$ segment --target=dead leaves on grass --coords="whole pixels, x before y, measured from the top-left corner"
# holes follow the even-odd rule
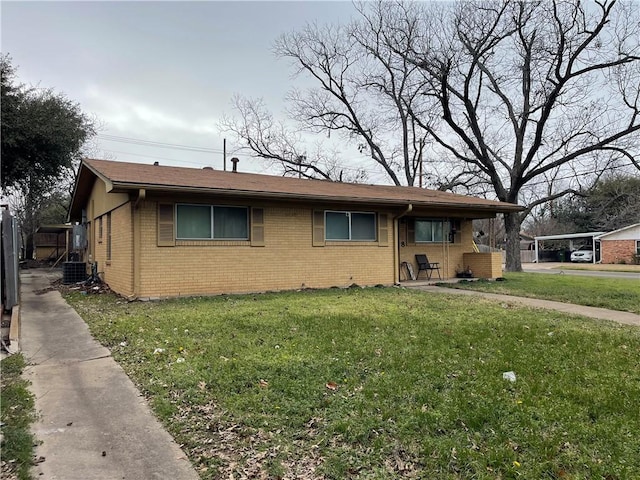
[[[178,436],[189,440],[182,445],[202,479],[232,479],[236,480],[276,478],[310,480],[319,480],[324,477],[316,472],[323,459],[303,439],[294,441],[292,447],[283,447],[278,440],[279,431],[267,431],[263,429],[255,429],[229,422],[226,412],[213,403],[204,405],[188,406],[178,404],[178,412],[173,419],[183,426]],[[309,436],[315,436],[322,419],[312,419],[308,425]],[[283,471],[282,476],[271,473],[275,464],[275,470]]]
[[[266,479],[280,479],[317,480],[324,478],[320,468],[325,460],[317,445],[326,427],[326,419],[319,417],[312,417],[304,426],[304,434],[291,442],[282,441],[279,437],[281,430],[270,431],[260,428],[253,428],[231,422],[226,412],[213,403],[204,405],[192,406],[178,405],[178,411],[174,420],[183,426],[178,438],[187,438],[189,442],[182,445],[202,479],[227,479],[231,480]],[[398,444],[384,460],[382,467],[394,478],[420,478],[420,462],[418,452],[411,452]],[[330,441],[331,445],[339,450],[351,450],[356,458],[355,445],[344,445],[339,437],[333,437]],[[354,465],[346,470],[353,476],[363,475],[362,467]]]
[[[325,384],[325,386],[326,388],[331,391],[337,391],[338,389],[338,385],[334,382],[330,381]]]

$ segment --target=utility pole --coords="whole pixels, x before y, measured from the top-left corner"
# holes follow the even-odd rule
[[[306,161],[306,155],[299,155],[296,159],[296,161],[298,165],[298,178],[301,178],[301,170],[302,162],[305,161]]]
[[[223,170],[226,171],[226,138],[224,138],[223,141]]]

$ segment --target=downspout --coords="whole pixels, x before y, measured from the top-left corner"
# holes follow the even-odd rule
[[[400,282],[400,247],[401,249],[399,238],[399,219],[403,217],[412,212],[413,208],[413,204],[408,204],[406,209],[401,213],[393,218],[394,240],[396,247],[394,250],[394,284],[398,285]]]
[[[145,200],[146,196],[146,191],[144,188],[140,188],[142,189],[139,189],[138,196],[136,199],[134,206],[137,209],[139,206],[140,202]]]
[[[444,226],[444,222],[442,222],[442,253],[443,263],[442,261],[444,273],[445,272],[447,272],[448,266],[448,245],[445,238]],[[449,233],[447,232],[446,234],[448,239],[448,237]]]
[[[131,298],[137,298],[140,296],[141,284],[141,257],[142,251],[141,244],[142,240],[141,229],[141,219],[140,204],[146,199],[146,190],[142,188],[138,191],[138,196],[134,203],[134,207],[132,213],[132,226],[133,230],[132,239],[132,273],[132,293]]]

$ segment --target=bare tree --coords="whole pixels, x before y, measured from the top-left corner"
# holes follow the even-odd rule
[[[640,25],[637,5],[598,0],[588,7],[579,1],[503,1],[499,2],[462,2],[443,10],[432,9],[422,16],[423,25],[417,35],[409,36],[397,23],[389,25],[397,53],[421,68],[424,76],[424,94],[431,108],[437,108],[442,116],[442,123],[422,122],[422,112],[411,112],[416,120],[433,138],[455,167],[452,173],[457,181],[480,180],[491,186],[494,194],[501,201],[526,204],[525,212],[504,215],[507,244],[507,271],[520,271],[519,232],[523,220],[536,206],[575,192],[582,177],[628,164],[638,166],[640,114]],[[559,178],[572,181],[558,182]]]
[[[362,17],[362,21],[345,26],[329,26],[307,25],[303,30],[282,35],[275,44],[276,55],[292,60],[298,75],[306,75],[314,80],[316,87],[303,90],[293,89],[287,98],[289,116],[306,132],[340,135],[342,139],[355,145],[361,153],[365,153],[381,168],[395,185],[414,185],[419,177],[428,141],[428,134],[409,112],[422,112],[421,84],[422,78],[419,67],[394,51],[384,29],[394,12],[392,4],[381,3],[371,15]],[[232,101],[240,119],[225,119],[223,129],[234,133],[256,156],[278,162],[287,173],[337,180],[342,170],[323,158],[299,153],[299,132],[290,131],[282,124],[276,124],[259,100],[249,100],[237,97]],[[358,178],[364,178],[364,172],[360,170],[354,175]]]
[[[640,117],[640,17],[638,3],[599,0],[586,4],[578,0],[489,0],[444,3],[364,2],[356,6],[361,18],[346,27],[320,27],[313,25],[281,37],[275,46],[276,54],[291,59],[301,73],[314,80],[316,88],[291,92],[289,112],[301,130],[324,134],[341,133],[345,139],[356,143],[383,169],[394,184],[414,185],[425,162],[425,179],[436,188],[479,194],[527,207],[523,212],[504,215],[508,271],[520,270],[519,233],[523,220],[538,206],[584,189],[604,172],[627,167],[638,173]],[[284,140],[292,138],[281,125],[277,129],[271,118],[255,114],[227,127],[244,140],[256,155],[274,160],[292,171],[333,179],[320,159],[307,155],[299,162],[300,153]],[[264,130],[274,133],[255,141]],[[249,100],[244,107],[258,105]]]
[[[346,170],[341,164],[338,153],[332,150],[321,142],[316,142],[311,149],[308,141],[304,137],[304,132],[297,130],[293,130],[283,122],[276,121],[260,99],[251,100],[238,96],[234,96],[233,103],[238,117],[232,118],[225,118],[222,122],[223,129],[234,134],[241,143],[245,145],[255,156],[266,161],[267,166],[279,168],[285,176],[296,176],[304,178],[318,178],[327,180],[348,181],[355,181],[362,180],[366,175],[364,171],[350,169]]]

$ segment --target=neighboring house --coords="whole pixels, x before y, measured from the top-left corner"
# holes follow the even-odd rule
[[[439,262],[443,278],[454,277],[456,268],[470,267],[476,277],[496,278],[502,275],[500,253],[473,253],[472,219],[493,217],[498,213],[516,212],[523,209],[517,205],[412,187],[375,186],[221,171],[97,160],[84,160],[79,169],[69,215],[70,220],[84,224],[87,229],[87,246],[83,261],[98,262],[98,271],[114,291],[132,298],[251,292],[258,291],[357,285],[391,285],[405,279],[404,261],[411,263],[417,273],[415,254],[426,253],[431,262]]]
[[[521,231],[519,235],[520,241],[520,258],[522,263],[530,263],[535,261],[535,241],[534,237],[528,235],[522,232]]]
[[[600,242],[601,262],[605,264],[624,263],[637,263],[640,258],[640,223],[636,223],[617,230],[599,235],[596,240]]]
[[[519,236],[520,242],[520,250],[523,251],[530,251],[534,250],[534,239],[535,237],[527,235],[527,234],[520,232]]]

